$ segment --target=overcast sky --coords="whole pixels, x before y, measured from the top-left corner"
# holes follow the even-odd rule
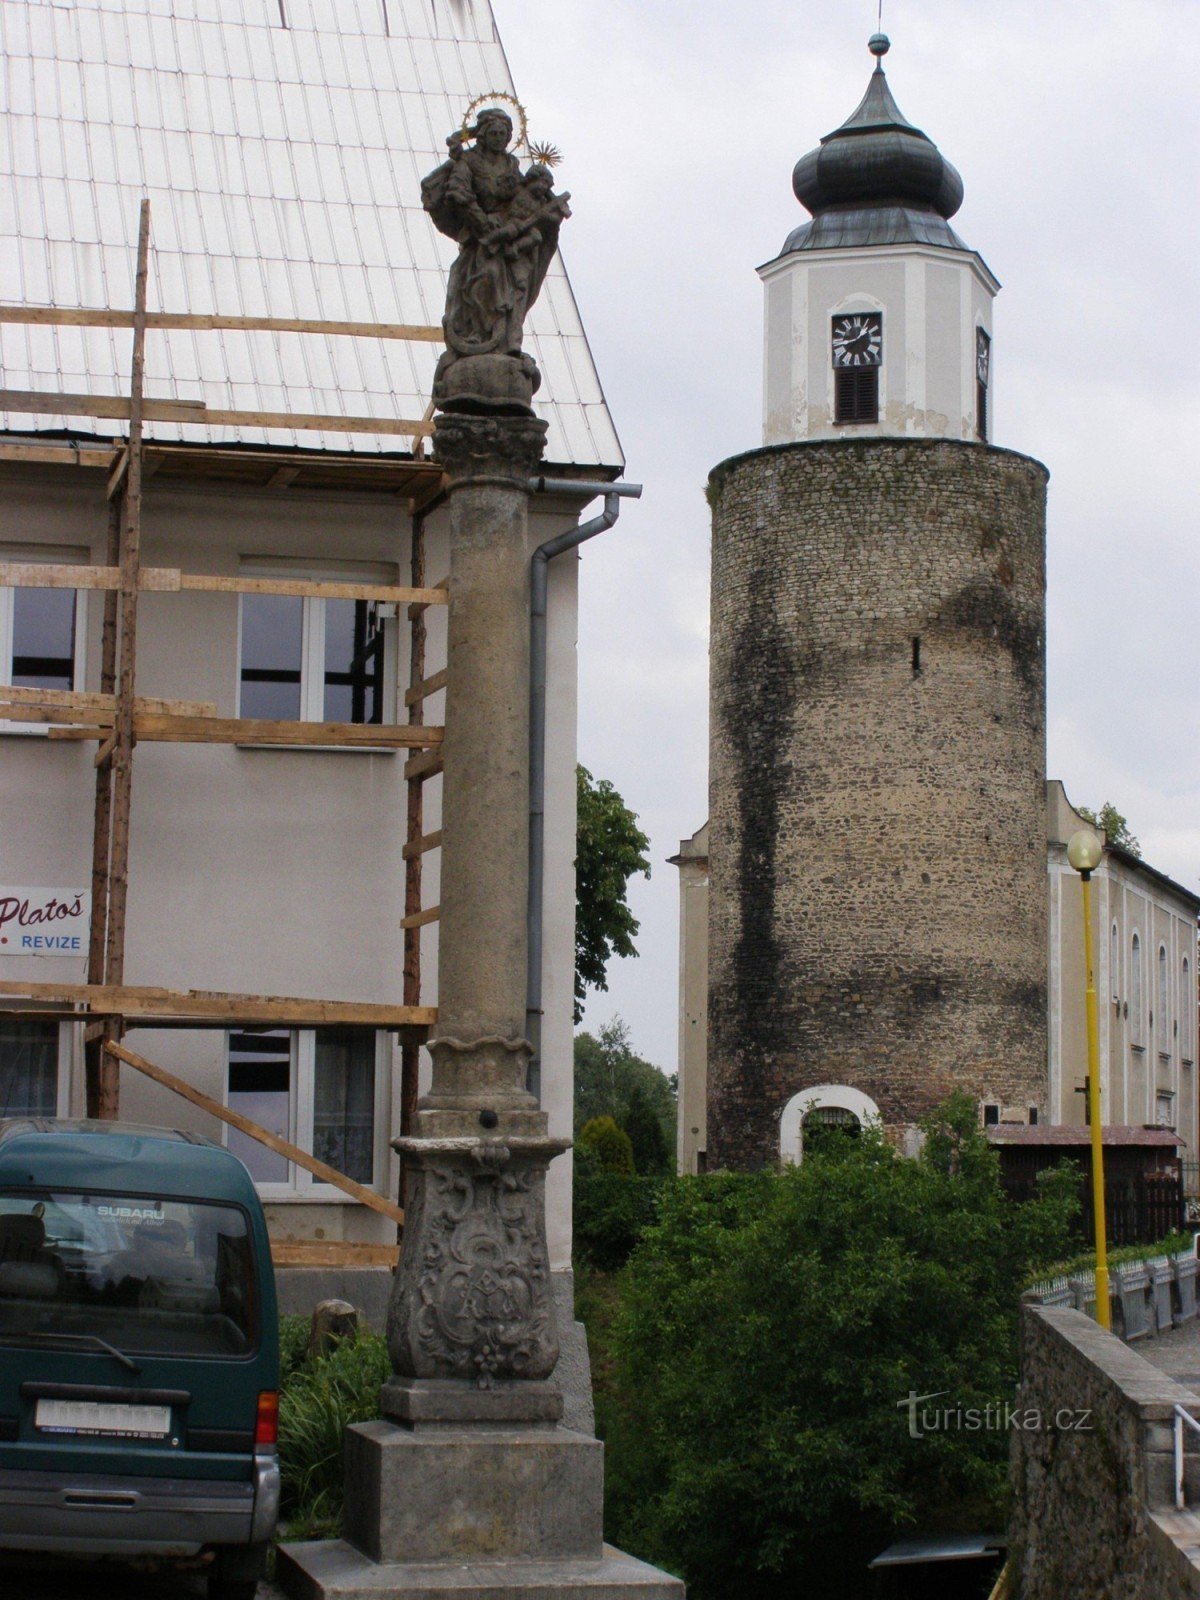
[[[993,441],[1040,458],[1049,468],[1048,768],[1078,804],[1117,803],[1153,864],[1193,888],[1200,887],[1200,745],[1196,477],[1200,451],[1197,343],[1198,0],[883,0],[889,83],[905,116],[931,136],[964,177],[967,198],[953,225],[1001,279],[993,352]],[[575,216],[564,230],[564,255],[633,478],[646,492],[586,554],[582,572],[580,752],[585,765],[616,784],[652,839],[653,879],[633,885],[641,958],[615,964],[608,991],[588,1004],[586,1027],[623,1015],[640,1052],[672,1072],[677,1050],[677,872],[665,860],[706,818],[709,525],[702,488],[716,462],[761,442],[761,286],[753,269],[773,257],[804,213],[789,189],[793,163],[852,112],[867,84],[877,0],[492,0],[532,135],[558,143]]]

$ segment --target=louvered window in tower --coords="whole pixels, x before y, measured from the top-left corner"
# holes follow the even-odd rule
[[[976,430],[978,439],[982,442],[987,442],[989,435],[988,400],[990,365],[990,337],[983,328],[976,328],[976,397],[977,401]]]
[[[879,378],[882,359],[882,313],[837,314],[832,318],[831,353],[834,372],[834,422],[840,424],[878,423],[879,418]]]

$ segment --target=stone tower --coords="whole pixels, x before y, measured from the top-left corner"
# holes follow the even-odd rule
[[[877,64],[858,110],[794,168],[794,192],[813,215],[760,272],[766,291],[764,445],[714,469],[711,670],[708,1166],[744,1168],[800,1156],[806,1122],[879,1119],[899,1137],[954,1087],[1030,1121],[1044,1110],[1046,1088],[1045,729],[1045,468],[990,443],[991,315],[997,280],[948,225],[964,193],[957,172],[895,106],[881,63],[889,42],[879,34],[869,44]]]

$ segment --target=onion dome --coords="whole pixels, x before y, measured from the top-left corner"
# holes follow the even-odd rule
[[[868,45],[877,62],[862,102],[842,126],[822,139],[818,148],[802,157],[793,170],[793,192],[814,217],[791,233],[782,252],[887,244],[917,243],[961,250],[968,248],[947,223],[963,202],[963,181],[925,133],[911,125],[897,107],[883,70],[882,59],[890,47],[886,35],[876,33]]]

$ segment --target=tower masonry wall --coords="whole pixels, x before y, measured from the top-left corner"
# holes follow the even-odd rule
[[[782,1108],[798,1092],[824,1083],[851,1086],[871,1097],[889,1127],[909,1127],[952,1090],[1044,1116],[1047,1084],[1045,838],[1045,469],[1030,458],[980,445],[938,440],[848,440],[767,447],[723,462],[709,480],[713,517],[710,797],[709,1167],[749,1168],[779,1159]]]

